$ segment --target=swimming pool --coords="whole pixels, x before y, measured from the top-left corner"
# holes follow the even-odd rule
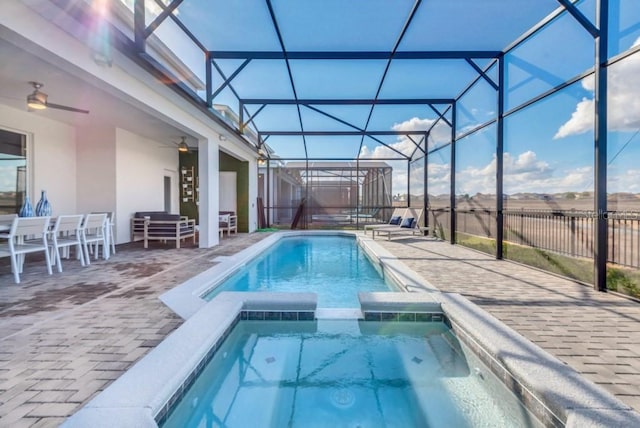
[[[188,390],[160,424],[162,428],[211,426],[242,427],[254,426],[275,427],[380,427],[474,427],[487,426],[538,427],[542,426],[506,388],[479,361],[468,359],[461,345],[444,322],[412,322],[326,321],[274,322],[240,321]]]
[[[208,302],[200,297],[222,278],[226,278],[262,254],[279,240],[287,237],[326,234],[355,236],[347,232],[311,232],[296,231],[273,234],[249,248],[231,256],[217,258],[214,266],[164,294],[161,298],[174,312],[186,320],[182,325],[63,424],[64,428],[110,428],[114,426],[135,426],[141,428],[157,428],[159,421],[164,421],[177,401],[187,392],[241,320],[261,320],[267,328],[273,320],[293,320],[291,326],[303,326],[305,321],[317,319],[317,326],[325,325],[327,312],[339,312],[343,309],[327,309],[319,316],[316,293],[248,292],[224,292]],[[485,375],[484,371],[476,372],[476,360],[480,361],[526,404],[527,408],[546,426],[565,426],[573,428],[588,426],[640,426],[640,417],[629,406],[622,403],[601,387],[590,382],[561,361],[547,353],[460,295],[449,293],[441,293],[397,258],[366,237],[357,236],[359,243],[379,264],[387,277],[391,277],[406,290],[415,292],[395,292],[359,293],[360,310],[347,312],[370,322],[419,323],[446,319],[459,340],[472,376]],[[334,394],[337,403],[347,404],[350,393],[340,391]],[[446,383],[454,383],[461,378],[446,377]],[[272,354],[272,365],[281,359]],[[271,360],[267,355],[261,362],[268,364]]]
[[[358,291],[397,291],[397,287],[390,281],[385,279],[380,268],[370,260],[363,248],[350,236],[324,235],[312,235],[310,236],[295,236],[283,238],[269,248],[261,255],[203,296],[204,300],[210,300],[223,291],[241,291],[314,292],[318,294],[318,308],[357,308],[359,304],[357,297]]]

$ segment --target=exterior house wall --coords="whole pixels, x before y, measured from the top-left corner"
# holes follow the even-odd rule
[[[111,127],[100,128],[93,127],[78,129],[77,157],[78,161],[77,172],[77,204],[79,213],[88,213],[96,211],[116,211],[116,187],[115,178],[116,174],[115,163],[116,151],[115,138],[115,128]]]
[[[205,113],[176,93],[120,52],[113,50],[113,66],[107,68],[97,65],[92,59],[92,52],[89,46],[20,2],[7,2],[6,14],[0,15],[1,36],[10,38],[16,44],[59,67],[61,71],[96,87],[121,100],[123,109],[138,109],[179,130],[161,143],[142,137],[144,131],[113,122],[113,129],[90,129],[77,130],[81,147],[76,151],[75,129],[71,126],[54,123],[34,132],[34,128],[40,126],[33,113],[20,118],[22,122],[0,115],[0,125],[6,122],[8,129],[25,130],[34,134],[34,146],[38,147],[39,141],[46,142],[51,148],[34,149],[34,163],[30,171],[37,171],[30,188],[30,196],[41,189],[46,189],[56,214],[60,208],[67,212],[116,210],[117,243],[129,241],[129,215],[138,210],[164,209],[164,194],[163,176],[171,176],[173,182],[172,211],[178,212],[178,151],[160,147],[178,135],[187,135],[198,140],[200,154],[206,151],[206,165],[199,163],[200,191],[200,247],[209,247],[218,243],[217,201],[218,191],[218,150],[222,148],[244,162],[251,171],[243,173],[252,180],[244,198],[254,207],[245,214],[245,229],[254,230],[256,221],[255,200],[257,195],[255,167],[256,152],[240,138],[235,136]],[[76,169],[76,155],[81,158],[82,164]],[[103,182],[95,181],[97,175]]]
[[[161,143],[156,142],[122,129],[116,129],[115,181],[116,197],[117,242],[129,242],[130,225],[129,220],[136,211],[164,211],[164,176],[172,176],[172,213],[179,213],[177,176],[178,170],[178,151],[168,147],[163,147]]]
[[[35,205],[39,199],[41,190],[46,190],[48,199],[53,209],[53,215],[77,213],[76,168],[76,134],[74,128],[66,124],[38,116],[36,111],[31,113],[0,105],[0,127],[27,135],[28,166],[27,179],[28,194],[35,210]]]

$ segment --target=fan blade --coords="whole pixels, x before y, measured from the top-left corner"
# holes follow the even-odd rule
[[[48,102],[47,101],[46,106],[49,108],[64,110],[74,112],[88,114],[89,112],[90,111],[82,109],[61,105],[56,104]]]

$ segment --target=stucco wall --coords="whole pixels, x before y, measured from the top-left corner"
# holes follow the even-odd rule
[[[82,213],[88,213],[94,211],[116,211],[115,164],[116,147],[115,142],[116,133],[114,127],[106,128],[93,127],[89,129],[81,128],[77,130],[78,141],[77,146],[77,156],[78,160],[77,175],[78,210]]]
[[[54,215],[77,213],[76,168],[76,134],[74,128],[62,123],[38,116],[37,112],[27,112],[0,105],[0,127],[15,132],[27,134],[28,166],[27,189],[34,208],[40,197],[41,190],[46,190],[48,199],[52,206]]]
[[[172,176],[172,213],[179,213],[177,176],[178,162],[178,153],[175,149],[125,130],[117,128],[116,133],[116,181],[117,207],[116,213],[117,229],[117,242],[129,242],[129,220],[136,211],[164,211],[164,176]]]

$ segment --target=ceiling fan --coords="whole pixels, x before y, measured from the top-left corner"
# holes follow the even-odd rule
[[[163,144],[162,147],[165,148],[177,149],[178,152],[185,153],[189,153],[191,150],[187,142],[186,141],[187,136],[182,136],[178,138],[180,138],[180,142],[175,141],[171,139],[171,145]]]
[[[174,143],[177,144],[178,150],[179,152],[186,153],[190,152],[190,149],[186,142],[186,137],[182,135],[180,143]]]
[[[41,110],[49,108],[64,110],[79,113],[89,114],[88,110],[81,109],[63,105],[56,104],[48,102],[48,95],[40,90],[44,85],[44,84],[30,80],[29,84],[33,86],[34,90],[33,92],[27,96],[27,105],[30,110]]]

